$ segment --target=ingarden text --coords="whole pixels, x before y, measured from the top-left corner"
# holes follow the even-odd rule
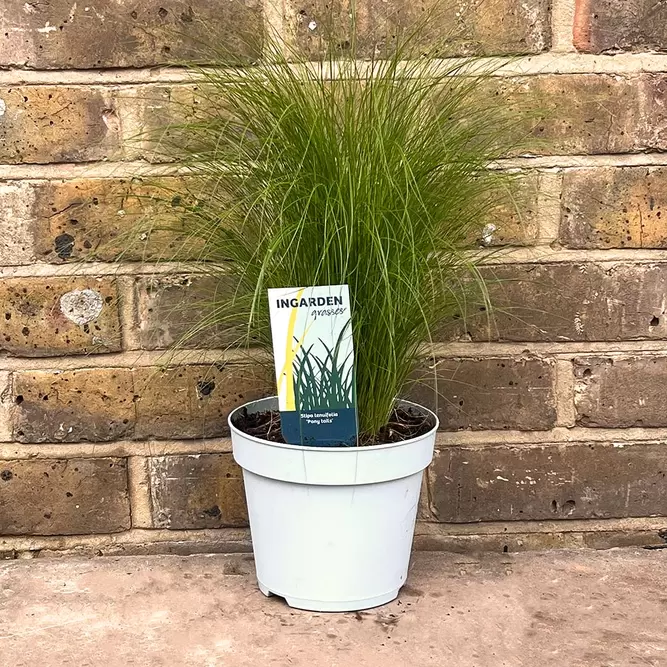
[[[286,299],[282,298],[276,300],[276,304],[278,308],[292,307],[293,308],[300,307],[335,306],[339,306],[343,304],[343,298],[340,296],[329,296],[327,297],[313,297],[297,299],[297,298]]]

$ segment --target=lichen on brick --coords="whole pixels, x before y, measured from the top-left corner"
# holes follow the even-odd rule
[[[5,279],[0,285],[0,300],[3,310],[0,314],[0,349],[18,356],[55,356],[69,354],[102,353],[120,350],[121,342],[117,292],[114,280],[79,277],[52,277],[48,278],[17,278]]]
[[[102,295],[97,291],[89,289],[76,290],[63,294],[60,298],[60,309],[66,318],[71,321],[80,326],[86,325],[97,318],[101,314],[104,304]]]

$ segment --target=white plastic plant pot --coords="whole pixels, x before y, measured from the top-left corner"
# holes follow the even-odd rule
[[[259,588],[267,596],[273,594],[283,597],[291,607],[314,611],[337,612],[360,610],[378,606],[396,598],[407,577],[423,472],[432,460],[438,420],[430,411],[406,402],[401,403],[406,407],[417,407],[432,417],[435,427],[423,436],[393,444],[351,448],[307,447],[271,442],[247,435],[234,426],[234,416],[245,407],[251,413],[277,409],[277,398],[269,398],[247,404],[233,412],[229,417],[235,461],[243,468],[244,480]]]

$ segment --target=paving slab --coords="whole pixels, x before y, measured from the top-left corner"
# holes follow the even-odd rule
[[[471,556],[420,552],[414,556],[409,580],[397,602],[361,613],[321,614],[291,610],[280,598],[264,598],[257,589],[249,554],[22,560],[0,562],[0,665],[5,667],[228,666],[422,667],[431,665],[458,667],[622,667],[667,665],[667,551],[627,550],[569,551]]]

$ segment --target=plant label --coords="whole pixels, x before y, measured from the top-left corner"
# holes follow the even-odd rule
[[[347,285],[268,289],[272,338],[279,405],[283,438],[290,444],[310,446],[355,446],[357,442],[357,420],[353,341],[349,292]]]

